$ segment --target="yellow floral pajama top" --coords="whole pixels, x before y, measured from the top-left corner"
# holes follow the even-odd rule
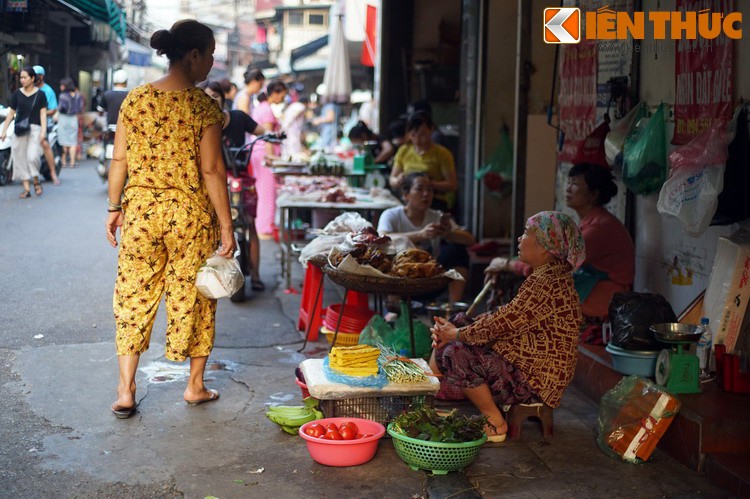
[[[136,355],[148,350],[153,324],[159,303],[164,296],[167,308],[166,357],[171,360],[182,361],[189,357],[209,356],[214,343],[216,301],[201,297],[194,285],[197,270],[216,249],[220,241],[218,220],[207,193],[200,169],[200,142],[206,129],[223,120],[223,115],[217,104],[200,89],[194,88],[176,91],[161,91],[147,84],[132,90],[122,105],[121,114],[127,135],[127,182],[122,203],[124,216],[113,305],[116,324],[116,346],[118,355]]]

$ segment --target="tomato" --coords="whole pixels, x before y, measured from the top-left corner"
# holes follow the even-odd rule
[[[371,434],[363,434],[361,438],[368,438],[374,436]]]
[[[359,433],[357,433],[355,437],[355,439],[361,439],[363,438],[363,434]]]
[[[342,425],[340,430],[340,434],[343,440],[352,440],[356,437],[356,433],[352,430],[352,428],[346,425]]]
[[[329,423],[326,427],[325,426],[326,430],[332,430],[339,431],[339,429],[335,423]]]
[[[328,429],[325,434],[323,438],[330,440],[343,440],[343,438],[340,432],[336,429]]]
[[[352,429],[352,430],[355,435],[360,432],[356,424],[348,421],[341,424],[341,428],[343,428],[346,426]]]
[[[308,435],[319,438],[324,436],[326,432],[326,428],[321,425],[322,424],[314,423],[306,428],[305,433]]]

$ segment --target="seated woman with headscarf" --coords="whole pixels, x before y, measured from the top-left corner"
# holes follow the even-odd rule
[[[460,328],[437,316],[431,330],[434,350],[430,362],[433,372],[442,372],[446,381],[462,388],[465,395],[490,422],[485,431],[492,442],[504,441],[508,427],[499,406],[519,404],[543,403],[553,408],[558,407],[565,389],[573,378],[577,357],[576,350],[579,338],[582,315],[571,273],[582,264],[585,257],[583,237],[572,218],[560,212],[545,211],[528,218],[525,232],[519,239],[519,259],[531,266],[532,272],[522,285],[516,297],[508,304],[478,318],[475,322]]]
[[[621,222],[604,207],[614,197],[618,189],[612,174],[608,169],[598,165],[586,163],[580,163],[573,166],[568,173],[569,178],[565,196],[566,205],[575,211],[580,219],[579,227],[584,238],[586,250],[586,258],[581,267],[574,275],[575,285],[580,298],[582,311],[588,324],[599,324],[605,320],[608,315],[609,303],[615,293],[629,291],[634,281],[635,267],[635,248],[630,234]],[[501,270],[509,270],[520,275],[528,275],[530,268],[520,262],[498,258],[493,260],[485,272],[490,276]]]

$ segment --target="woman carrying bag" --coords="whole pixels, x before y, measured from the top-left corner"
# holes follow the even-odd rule
[[[29,180],[33,179],[35,194],[40,197],[43,192],[39,179],[39,169],[41,164],[42,144],[46,137],[47,119],[47,100],[44,94],[34,84],[36,74],[32,67],[25,67],[19,74],[21,88],[12,94],[9,103],[10,111],[6,117],[0,137],[0,141],[6,138],[9,123],[15,118],[14,136],[11,147],[11,152],[14,165],[13,172],[13,181],[19,180],[23,183],[24,189],[19,197],[23,199],[31,197]]]

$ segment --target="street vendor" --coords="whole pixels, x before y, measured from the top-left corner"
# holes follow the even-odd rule
[[[407,237],[414,245],[431,253],[436,260],[446,269],[455,269],[463,276],[465,280],[452,280],[449,286],[449,298],[451,302],[462,301],[468,276],[469,256],[465,247],[474,243],[474,238],[472,234],[458,226],[450,216],[430,207],[434,196],[434,184],[426,173],[411,173],[405,177],[401,183],[402,198],[405,205],[388,209],[383,212],[378,222],[378,232],[394,236]]]
[[[416,112],[408,120],[406,126],[406,135],[410,143],[398,149],[389,179],[390,186],[396,192],[400,189],[406,175],[416,172],[426,173],[432,181],[435,194],[431,208],[447,211],[453,208],[458,183],[453,155],[447,148],[433,142],[432,137],[434,126],[431,116],[424,112]]]
[[[566,205],[575,211],[580,219],[579,227],[584,238],[586,249],[586,257],[581,268],[574,273],[575,286],[581,302],[581,308],[587,324],[599,324],[607,319],[609,303],[615,293],[629,291],[633,283],[635,271],[635,248],[630,234],[621,222],[604,207],[614,196],[618,189],[611,172],[605,167],[588,163],[579,163],[570,168],[565,197]],[[495,258],[485,272],[491,275],[503,270],[510,270],[518,274],[529,275],[531,268],[521,262],[510,262],[506,259]]]
[[[489,441],[504,442],[508,426],[498,406],[519,404],[542,403],[554,408],[559,406],[564,390],[573,378],[582,316],[572,277],[573,271],[581,266],[585,257],[584,241],[580,231],[571,217],[561,212],[545,211],[528,218],[524,234],[518,239],[519,259],[531,266],[532,272],[522,285],[516,297],[508,304],[478,318],[472,323],[460,328],[437,316],[431,330],[434,348],[430,363],[433,372],[442,372],[447,382],[460,387],[465,395],[490,422],[486,430]]]

